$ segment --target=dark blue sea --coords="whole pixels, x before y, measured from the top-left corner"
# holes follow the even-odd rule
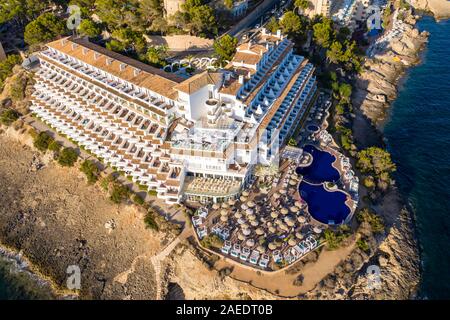
[[[431,33],[428,45],[420,65],[409,69],[398,96],[391,109],[391,116],[385,127],[385,135],[389,149],[398,167],[396,180],[403,194],[413,209],[416,217],[417,231],[421,249],[423,272],[423,279],[419,293],[421,298],[436,299],[450,299],[450,293],[450,20],[437,22],[429,16],[419,20],[418,27]]]

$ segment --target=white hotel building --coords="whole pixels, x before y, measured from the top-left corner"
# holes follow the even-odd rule
[[[226,68],[216,72],[206,71],[185,79],[152,67],[108,50],[79,38],[65,38],[48,44],[46,50],[39,52],[40,66],[36,73],[36,81],[31,110],[58,131],[66,135],[113,167],[132,177],[133,181],[147,187],[170,204],[186,201],[221,201],[237,196],[251,177],[256,162],[269,163],[276,160],[279,146],[284,144],[305,114],[316,92],[316,83],[313,66],[302,57],[293,53],[293,44],[279,33],[274,35],[263,32],[257,38],[238,47],[237,52]]]

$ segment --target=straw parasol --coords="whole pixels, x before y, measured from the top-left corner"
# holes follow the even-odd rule
[[[248,207],[251,208],[255,207],[257,205],[252,201],[248,201],[247,204]]]
[[[274,192],[276,193],[273,193],[272,197],[275,199],[276,199],[280,198],[280,194],[278,192]]]
[[[306,222],[306,218],[303,216],[299,216],[297,219],[298,222],[303,224],[304,223]]]
[[[225,209],[229,208],[229,205],[227,203],[223,202],[221,205],[221,207]]]
[[[289,181],[289,185],[292,185],[293,186],[297,184],[297,183],[294,179],[290,179]]]
[[[248,197],[249,196],[249,192],[247,191],[243,191],[242,194],[243,196]]]
[[[231,206],[235,205],[236,201],[236,200],[230,198],[227,203],[229,203],[227,204]]]
[[[264,230],[261,228],[257,228],[255,231],[256,234],[259,235],[263,235],[264,234]]]
[[[249,208],[245,210],[245,213],[248,215],[252,215],[254,211],[252,211],[254,210]]]
[[[272,211],[270,215],[272,218],[276,219],[279,215],[276,211]]]
[[[253,239],[249,239],[246,241],[246,245],[249,247],[253,247],[255,245],[255,241]]]
[[[247,204],[243,203],[241,206],[241,209],[245,210],[249,208],[248,207]]]
[[[296,238],[300,240],[303,239],[303,235],[299,232],[296,232],[295,234]]]
[[[300,209],[299,208],[295,206],[291,206],[290,208],[291,212],[297,213]]]
[[[241,241],[245,240],[245,236],[243,234],[239,233],[238,235],[238,239]]]
[[[245,222],[245,218],[244,220],[241,216],[241,218],[239,218],[237,222],[239,223],[237,224],[244,224]]]
[[[236,212],[234,215],[235,218],[238,219],[242,218],[242,214],[240,212]]]
[[[269,242],[268,248],[271,250],[275,250],[277,247],[272,241],[270,244]]]
[[[260,252],[261,254],[265,253],[265,249],[266,250],[262,245],[259,245],[256,250]]]
[[[243,202],[247,201],[247,197],[245,196],[240,196],[240,201]]]
[[[276,229],[272,226],[271,225],[268,229],[270,233],[275,233],[276,231]]]
[[[222,222],[227,222],[228,220],[228,216],[221,216],[220,219]]]
[[[256,227],[259,225],[258,221],[254,220],[253,219],[250,223],[251,226]]]
[[[288,209],[284,208],[281,208],[280,212],[284,215],[287,215],[289,213]]]
[[[277,220],[276,218],[274,222],[276,222],[274,223],[278,225],[282,223],[282,220],[278,218]]]
[[[224,216],[228,215],[228,211],[226,209],[222,209],[220,212],[221,215]]]
[[[322,231],[322,229],[318,227],[314,227],[313,230],[316,234],[320,234]]]
[[[280,225],[279,223],[279,228],[285,231],[289,230],[289,229],[286,224],[282,223]]]
[[[242,229],[248,229],[249,227],[247,223],[243,223],[241,226]]]
[[[295,201],[295,206],[299,208],[302,208],[302,205],[300,201]]]
[[[213,209],[216,210],[220,208],[220,205],[216,203],[215,202],[212,206]]]
[[[249,228],[245,228],[247,229],[242,230],[243,235],[247,236],[251,234],[251,230]]]
[[[292,238],[288,240],[288,244],[291,246],[294,246],[298,243],[293,239],[295,238]]]
[[[286,195],[287,191],[286,189],[283,189],[279,190],[279,193],[284,195],[285,193]]]
[[[252,220],[256,220],[256,216],[253,214],[249,214],[247,217],[248,219],[252,221]]]

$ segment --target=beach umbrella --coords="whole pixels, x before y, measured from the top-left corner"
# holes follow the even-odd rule
[[[238,235],[238,239],[241,241],[245,240],[245,236],[243,234],[239,233]]]
[[[298,243],[292,238],[288,240],[288,244],[291,246],[294,246]]]
[[[254,209],[247,208],[249,209],[245,209],[247,210],[245,211],[247,215],[252,215],[254,211],[252,210]]]
[[[227,222],[228,221],[228,217],[226,216],[221,216],[220,219],[222,222]]]
[[[276,231],[276,229],[272,226],[271,225],[268,229],[269,232],[271,233],[275,233]]]
[[[296,232],[295,234],[296,238],[300,240],[303,239],[303,235],[299,232]]]
[[[241,226],[242,229],[248,229],[249,227],[247,223],[243,223]]]
[[[279,228],[283,230],[284,231],[288,231],[289,229],[286,224],[282,223],[280,225],[279,223]]]
[[[265,248],[261,245],[259,245],[256,250],[260,252],[261,254],[265,253]]]
[[[287,215],[289,213],[288,209],[284,208],[281,208],[280,212],[284,215]]]
[[[247,204],[248,207],[251,208],[255,207],[256,206],[255,202],[251,201],[248,201]]]
[[[302,208],[302,205],[300,201],[295,201],[295,206],[299,208]]]
[[[259,225],[258,221],[254,220],[250,222],[250,225],[254,227],[258,226]]]
[[[243,191],[242,194],[243,196],[248,197],[249,196],[249,192],[247,191]]]
[[[228,211],[226,209],[222,209],[220,212],[221,215],[223,216],[227,216],[228,215]]]
[[[273,193],[272,197],[275,199],[277,199],[281,196],[280,195],[278,192],[274,192],[276,193]]]
[[[257,228],[255,231],[256,234],[259,235],[263,235],[264,234],[264,230],[261,228]]]
[[[251,230],[249,228],[245,228],[247,229],[242,230],[242,233],[246,236],[250,235],[251,234]]]
[[[297,221],[302,224],[306,222],[306,218],[303,216],[298,216]]]
[[[250,220],[256,220],[256,216],[254,214],[250,214],[246,217]]]
[[[300,210],[299,208],[295,206],[291,206],[290,208],[291,212],[296,213]]]
[[[313,230],[316,234],[320,234],[322,231],[322,229],[318,227],[314,227]]]
[[[241,209],[245,210],[248,209],[247,203],[246,205],[245,203],[241,205]]]
[[[242,214],[240,212],[236,212],[234,215],[235,218],[238,219],[242,218]]]
[[[275,219],[274,223],[275,221],[275,224],[279,225],[283,222],[282,221],[281,219]]]
[[[277,247],[272,241],[270,244],[269,242],[268,248],[271,250],[275,250]]]
[[[240,201],[243,202],[247,201],[247,197],[245,196],[240,196]]]
[[[216,203],[215,202],[212,206],[213,209],[216,210],[220,208],[220,205]]]
[[[272,211],[270,215],[271,217],[275,219],[276,218],[280,215],[275,211]]]
[[[244,220],[241,216],[241,218],[239,218],[237,222],[239,223],[237,224],[244,224],[245,222],[245,218]]]
[[[273,225],[272,222],[269,221],[269,223],[268,221],[266,225],[269,227]]]
[[[292,179],[290,179],[289,182],[290,186],[291,184],[292,186],[297,184],[297,181],[296,181]]]
[[[224,203],[221,204],[221,207],[225,209],[229,208],[229,205],[228,204],[224,202]]]
[[[246,241],[246,245],[249,247],[253,247],[255,245],[255,241],[253,239],[249,239]]]
[[[282,189],[278,191],[280,192],[279,193],[283,195],[287,193],[287,190],[286,189]]]
[[[235,205],[236,201],[236,200],[230,198],[227,203],[229,203],[227,204],[231,206]]]

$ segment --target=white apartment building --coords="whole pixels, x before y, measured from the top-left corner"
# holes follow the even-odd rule
[[[254,165],[258,162],[267,164],[277,160],[279,146],[284,144],[305,114],[308,106],[316,93],[316,83],[313,66],[302,57],[293,53],[293,44],[279,33],[275,35],[263,31],[257,38],[238,47],[236,55],[225,69],[215,72],[205,71],[187,79],[154,68],[91,43],[84,39],[69,37],[49,43],[46,49],[39,53],[40,65],[36,73],[36,81],[31,110],[58,131],[66,135],[113,167],[132,177],[133,181],[155,192],[157,196],[170,204],[186,201],[221,201],[238,196],[242,188],[251,178]]]

